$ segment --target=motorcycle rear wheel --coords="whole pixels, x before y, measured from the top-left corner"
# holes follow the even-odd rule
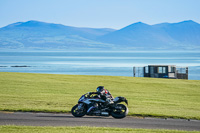
[[[82,106],[79,110],[78,105],[78,104],[74,106],[71,110],[72,115],[75,117],[83,117],[87,112],[85,111],[87,111],[85,107],[86,106]]]
[[[111,116],[118,119],[120,119],[126,117],[126,116],[128,113],[128,108],[123,104],[117,104],[113,110],[112,109]]]

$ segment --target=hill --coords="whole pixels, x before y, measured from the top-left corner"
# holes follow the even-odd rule
[[[179,50],[184,49],[188,50],[193,49],[199,49],[200,47],[200,24],[190,20],[191,21],[185,21],[178,23],[166,23],[154,25],[150,25],[140,22],[132,24],[126,27],[116,31],[109,33],[98,38],[99,41],[113,44],[117,44],[119,47],[123,45],[124,46],[130,49],[174,49]]]
[[[20,22],[12,24],[9,25],[0,29],[0,47],[3,48],[19,49],[23,48],[42,49],[63,49],[88,48],[93,48],[104,47],[108,45],[100,42],[97,42],[92,39],[94,39],[98,36],[100,36],[108,33],[114,31],[113,29],[105,29],[85,28],[81,28],[66,26],[59,24],[47,23],[36,21],[29,21],[27,22]]]
[[[112,50],[148,50],[200,50],[200,24],[197,23],[191,20],[177,23],[165,23],[153,25],[150,25],[140,22],[132,24],[119,30],[117,30],[106,28],[99,29],[91,28],[80,28],[76,27],[66,26],[59,24],[47,23],[36,21],[19,22],[0,28],[0,49],[27,49],[25,48],[33,49],[62,49],[66,50],[71,49],[71,50],[84,49],[89,49]]]

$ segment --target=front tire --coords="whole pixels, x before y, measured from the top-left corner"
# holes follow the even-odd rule
[[[84,105],[80,105],[82,106],[80,108],[78,104],[74,106],[71,110],[72,115],[75,117],[83,117],[86,113],[87,110],[86,109]]]
[[[126,116],[128,113],[128,109],[125,105],[121,104],[116,104],[116,105],[113,109],[111,113],[112,117],[119,119],[126,117]]]

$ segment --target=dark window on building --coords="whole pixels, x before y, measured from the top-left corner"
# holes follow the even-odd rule
[[[158,73],[166,73],[166,67],[158,67]]]
[[[150,69],[150,74],[154,74],[154,67],[151,66]]]
[[[175,73],[175,67],[171,67],[170,72]]]
[[[148,66],[145,66],[145,73],[149,73]]]

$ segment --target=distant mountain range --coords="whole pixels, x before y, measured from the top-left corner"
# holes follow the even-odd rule
[[[197,23],[191,20],[177,23],[163,23],[154,25],[150,25],[140,22],[132,24],[126,27],[119,30],[112,29],[106,28],[80,28],[76,27],[66,26],[59,24],[47,23],[36,21],[19,22],[0,28],[0,49],[50,49],[75,50],[79,49],[112,50],[195,50],[200,49],[200,24]]]

